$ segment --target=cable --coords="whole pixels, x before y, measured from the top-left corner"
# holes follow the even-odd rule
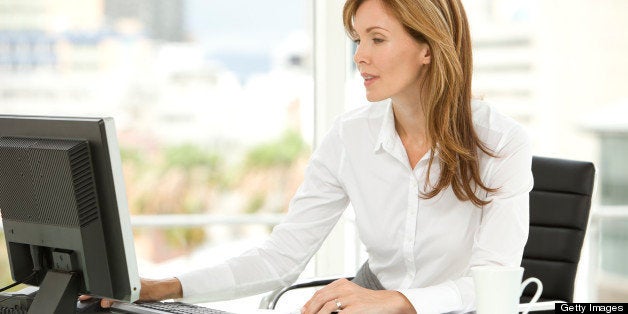
[[[15,297],[19,295],[15,294],[12,294],[14,295],[11,295],[5,298],[1,299],[0,300],[0,304],[1,304],[5,301]]]
[[[30,275],[25,278],[21,280],[19,280],[14,283],[8,285],[2,288],[0,288],[0,292],[4,291],[18,285],[23,283],[29,280],[33,277],[39,272],[37,271],[33,271]],[[3,299],[2,301],[4,301]]]

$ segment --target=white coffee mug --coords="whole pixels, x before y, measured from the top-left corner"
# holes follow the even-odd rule
[[[542,292],[542,282],[537,278],[531,277],[521,282],[524,270],[522,267],[494,266],[481,266],[472,268],[472,274],[475,286],[476,314],[514,314],[518,313],[519,300],[525,288],[529,283],[533,282],[537,284],[537,289],[535,294],[529,304],[537,302]],[[529,313],[527,309],[523,313],[525,314]]]

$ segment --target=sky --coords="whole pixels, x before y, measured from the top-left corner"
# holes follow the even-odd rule
[[[262,1],[240,0],[186,0],[185,5],[186,22],[185,27],[195,39],[211,50],[219,46],[222,50],[247,51],[268,51],[282,40],[283,35],[293,31],[305,29],[309,18],[307,13],[309,1],[305,0],[266,0]]]

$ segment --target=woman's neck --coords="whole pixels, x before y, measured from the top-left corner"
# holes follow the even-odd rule
[[[427,135],[426,132],[426,124],[425,117],[423,113],[423,109],[420,103],[403,103],[393,100],[392,104],[395,121],[395,127],[397,132],[402,139],[408,138],[415,140],[425,140]]]
[[[404,105],[393,100],[393,111],[395,119],[395,128],[404,147],[405,148],[409,164],[413,170],[421,158],[429,151],[430,145],[426,130],[425,118],[421,106],[417,104],[411,105]]]

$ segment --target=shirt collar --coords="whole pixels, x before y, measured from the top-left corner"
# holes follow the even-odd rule
[[[383,116],[383,120],[380,128],[377,140],[374,147],[374,152],[376,153],[382,148],[390,151],[394,145],[394,139],[397,135],[395,127],[395,123],[392,105],[392,103],[390,100],[387,105]]]
[[[383,119],[379,132],[377,140],[374,146],[373,152],[377,153],[383,150],[388,152],[393,155],[399,155],[398,158],[403,159],[401,156],[406,156],[405,151],[395,127],[395,119],[392,105],[392,101],[389,101],[384,112]],[[434,152],[434,156],[435,158],[439,156],[439,144],[436,144],[437,148]],[[429,152],[418,162],[426,162],[429,158]]]

